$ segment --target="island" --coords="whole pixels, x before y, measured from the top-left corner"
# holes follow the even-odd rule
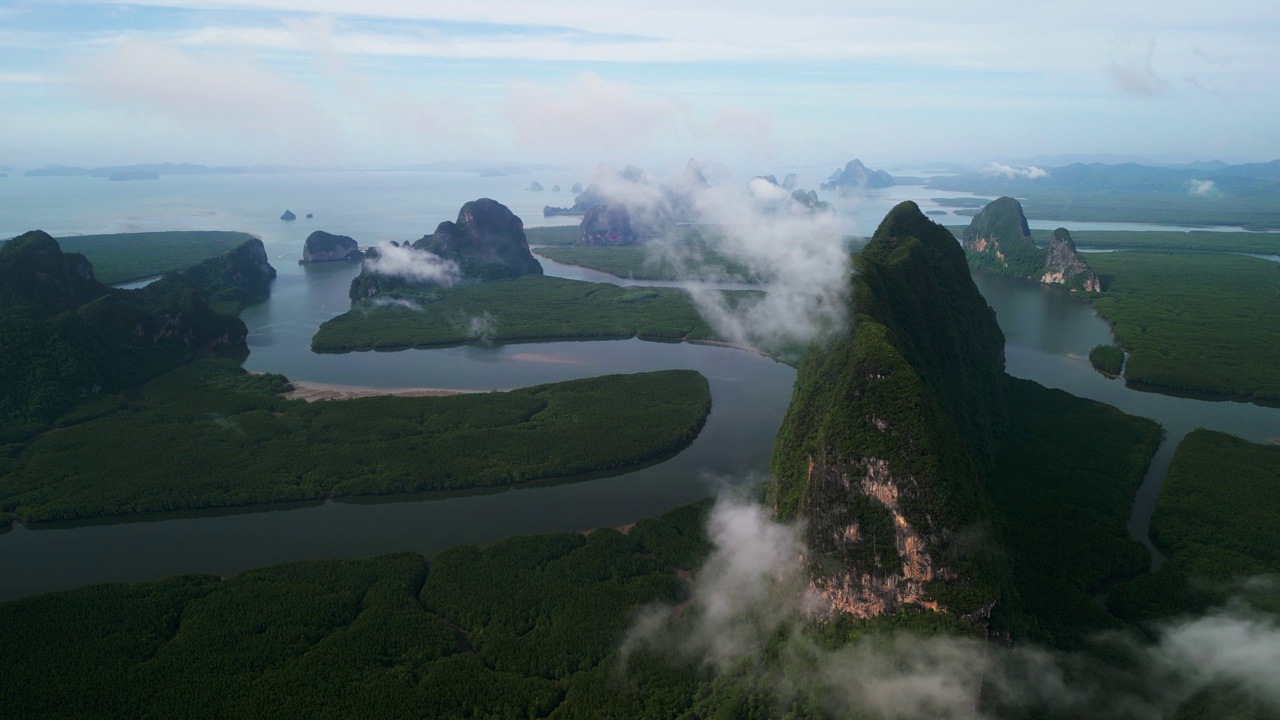
[[[283,221],[292,221],[296,220],[296,216],[291,210],[287,210],[281,215],[280,219]]]
[[[251,375],[226,360],[206,360],[185,365],[143,385],[136,394],[108,395],[53,422],[60,430],[28,439],[19,459],[5,457],[0,488],[0,509],[28,522],[303,500],[348,495],[369,495],[494,486],[629,466],[679,449],[695,439],[712,406],[707,380],[695,371],[679,370],[597,377],[496,393],[475,393],[433,397],[371,397],[310,403],[281,397],[291,385],[279,375]],[[140,464],[131,448],[146,447],[148,461]]]
[[[314,231],[305,239],[302,258],[299,262],[303,264],[326,262],[342,262],[361,261],[364,256],[355,240],[348,236],[331,234],[323,231]]]
[[[1076,249],[1069,232],[1064,228],[1055,229],[1050,247],[1045,251],[1035,244],[1021,204],[1012,197],[1001,197],[988,204],[975,216],[962,235],[968,263],[976,269],[1035,280],[1045,284],[1059,284],[1076,291],[1099,292],[1102,288],[1100,280]]]

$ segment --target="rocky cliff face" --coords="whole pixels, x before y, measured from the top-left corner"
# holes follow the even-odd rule
[[[235,315],[245,306],[263,302],[269,297],[271,283],[277,275],[276,270],[270,265],[264,245],[260,239],[254,238],[221,255],[211,258],[185,270],[169,274],[197,290],[207,303],[224,305],[225,311]]]
[[[963,243],[968,261],[975,268],[1039,281],[1048,284],[1062,284],[1073,290],[1100,291],[1100,284],[1096,276],[1076,250],[1068,232],[1058,228],[1048,251],[1035,246],[1022,206],[1015,198],[1001,197],[991,202],[975,216],[963,234]]]
[[[358,244],[355,240],[348,236],[331,234],[323,231],[315,231],[308,236],[304,244],[302,263],[332,262],[341,261],[356,261],[362,259],[363,255],[359,249]]]
[[[443,221],[433,234],[424,237],[412,245],[415,249],[428,251],[444,259],[457,263],[464,278],[478,280],[513,278],[528,274],[542,274],[542,267],[530,251],[521,220],[504,205],[487,197],[464,203],[455,222]]]
[[[810,556],[803,559],[812,576],[812,587],[829,612],[868,617],[913,609],[950,613],[983,625],[1008,586],[1009,569],[979,549],[993,537],[991,506],[979,474],[994,452],[998,435],[1006,424],[1002,386],[1004,337],[971,278],[961,249],[949,232],[928,220],[913,202],[896,206],[855,261],[849,327],[811,349],[800,369],[792,402],[777,439],[769,497],[780,520],[804,519]]]
[[[1039,278],[1042,283],[1064,285],[1073,290],[1080,290],[1088,292],[1101,292],[1101,285],[1097,276],[1078,252],[1068,231],[1064,228],[1058,228],[1054,233],[1046,258],[1043,275]]]
[[[581,233],[578,244],[585,246],[609,246],[632,245],[641,241],[632,223],[630,214],[625,207],[606,205],[592,208],[583,219],[581,226]]]
[[[985,206],[973,219],[963,234],[962,241],[969,263],[980,269],[1023,277],[1037,276],[1044,264],[1044,253],[1035,244],[1020,203],[1012,197],[1001,197]]]

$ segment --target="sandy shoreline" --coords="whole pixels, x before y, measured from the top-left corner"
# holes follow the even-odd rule
[[[299,399],[311,402],[322,400],[341,400],[376,396],[431,397],[471,393],[479,391],[435,388],[380,388],[300,381],[291,381],[294,389],[282,395],[289,399]]]

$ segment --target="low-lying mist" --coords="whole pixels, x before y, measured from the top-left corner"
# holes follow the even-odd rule
[[[833,650],[815,639],[811,631],[825,611],[810,590],[802,559],[806,554],[800,526],[773,522],[768,509],[736,490],[719,495],[706,523],[713,551],[693,577],[689,599],[677,606],[655,605],[640,612],[623,644],[624,661],[638,651],[657,652],[702,666],[718,678],[768,692],[783,706],[798,698],[836,713],[894,719],[1052,717],[1159,719],[1173,717],[1191,698],[1211,687],[1220,688],[1271,710],[1280,711],[1280,623],[1240,598],[1198,617],[1183,618],[1160,625],[1146,639],[1122,632],[1096,637],[1097,654],[1068,653],[1027,645],[949,636],[922,637],[903,632],[863,636]],[[1250,590],[1276,594],[1280,586],[1274,579],[1254,579]]]

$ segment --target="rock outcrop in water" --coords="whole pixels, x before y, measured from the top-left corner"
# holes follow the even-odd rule
[[[870,170],[858,159],[853,159],[842,170],[838,170],[829,178],[828,182],[821,184],[821,190],[836,191],[842,196],[859,194],[865,190],[889,187],[894,185],[894,180],[892,176],[883,170]]]
[[[414,249],[427,251],[445,260],[457,263],[464,279],[485,280],[517,277],[528,274],[542,274],[542,267],[531,253],[521,220],[504,205],[487,197],[463,204],[456,221],[441,222],[433,234],[425,236],[413,244]]]
[[[1078,252],[1068,231],[1064,228],[1059,228],[1054,231],[1053,239],[1046,255],[1044,270],[1039,282],[1049,284],[1060,284],[1074,290],[1078,289],[1088,292],[1101,292],[1102,288],[1098,277]]]
[[[815,191],[798,189],[791,193],[787,203],[788,211],[794,213],[814,213],[835,212],[829,203],[819,199]]]
[[[286,210],[280,218],[283,221],[292,221],[296,220],[296,216],[291,210]]]
[[[331,234],[323,231],[315,231],[308,236],[304,244],[303,255],[301,262],[305,264],[310,263],[348,261],[357,261],[363,258],[357,242],[352,237]]]
[[[985,627],[996,604],[1007,598],[1011,570],[979,549],[994,536],[993,511],[979,472],[995,454],[997,436],[1007,424],[1003,393],[1003,335],[992,312],[971,279],[962,250],[947,230],[927,219],[913,202],[896,206],[855,261],[849,322],[835,337],[816,343],[800,367],[791,404],[778,436],[768,496],[780,520],[804,520],[811,586],[829,613],[868,617],[913,610],[949,613]]]
[[[963,244],[969,264],[977,269],[1034,280],[1048,284],[1061,284],[1073,290],[1100,291],[1101,287],[1096,275],[1077,251],[1067,231],[1061,228],[1055,231],[1049,250],[1040,249],[1034,242],[1021,204],[1012,197],[1000,197],[988,204],[975,216],[963,234]]]

